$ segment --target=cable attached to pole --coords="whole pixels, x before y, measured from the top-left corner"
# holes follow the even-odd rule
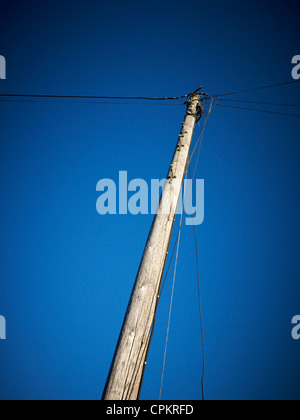
[[[14,94],[0,93],[0,98],[23,98],[44,99],[83,99],[97,100],[101,99],[112,100],[135,100],[158,101],[170,101],[184,99],[190,97],[192,94],[197,92],[202,89],[202,86],[195,91],[195,92],[180,96],[172,97],[156,97],[134,96],[112,96],[80,95],[69,95],[47,94]]]
[[[175,264],[174,271],[172,288],[170,304],[168,321],[166,339],[165,346],[163,363],[161,381],[160,387],[159,400],[161,400],[162,394],[164,376],[166,360],[169,335],[171,319],[173,304],[175,286],[177,270],[179,252],[181,235],[181,230],[180,228],[177,244],[177,248],[175,260]],[[182,212],[181,221],[181,225],[182,227],[183,218],[183,214]]]
[[[271,88],[295,84],[300,82],[300,80],[294,80],[296,81],[292,81],[280,83],[269,85],[259,87],[248,89],[237,91],[222,94],[218,94],[212,96],[214,97],[222,97],[226,96],[239,94],[262,90]]]

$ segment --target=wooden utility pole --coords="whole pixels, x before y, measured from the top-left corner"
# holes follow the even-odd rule
[[[168,174],[168,178],[164,187],[158,210],[155,216],[145,249],[130,300],[106,384],[103,395],[103,400],[138,400],[147,356],[148,346],[162,279],[181,191],[186,171],[195,123],[202,114],[201,98],[199,93],[195,93],[190,96],[184,121],[175,152]]]

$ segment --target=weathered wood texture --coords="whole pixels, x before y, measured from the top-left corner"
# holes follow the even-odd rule
[[[193,94],[189,101],[186,114],[166,183],[164,187],[158,211],[154,219],[142,259],[127,311],[109,374],[103,395],[103,400],[138,400],[140,385],[142,379],[149,338],[167,255],[174,222],[189,155],[192,138],[200,103],[200,94]]]

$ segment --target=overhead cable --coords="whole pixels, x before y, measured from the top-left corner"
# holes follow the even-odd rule
[[[172,97],[155,97],[133,96],[99,96],[77,95],[64,95],[42,94],[12,94],[0,93],[0,98],[21,98],[44,99],[84,99],[97,100],[101,99],[110,100],[139,100],[160,101],[164,101],[168,100],[170,101],[183,99],[189,97],[192,93],[187,94],[182,96]],[[202,86],[194,92],[195,93],[199,91],[202,87]]]
[[[253,108],[241,107],[237,106],[225,105],[218,104],[215,106],[221,107],[235,109],[245,110],[257,112],[273,114],[299,118],[300,116],[300,115],[280,112],[268,110],[257,109]]]
[[[232,99],[224,99],[220,98],[217,100],[224,102],[224,101],[226,102],[245,103],[251,104],[268,105],[284,107],[300,107],[300,105],[299,104],[295,104],[277,103],[271,102],[253,101],[240,100]]]
[[[213,95],[213,97],[221,97],[226,96],[239,94],[249,92],[261,90],[270,88],[282,86],[295,84],[300,82],[300,80],[296,80],[292,81],[286,82],[281,83],[263,86],[250,89],[243,90],[232,92],[220,94]]]

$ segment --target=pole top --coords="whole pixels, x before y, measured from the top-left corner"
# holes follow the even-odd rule
[[[203,88],[203,86],[200,86],[200,87],[189,95],[191,97],[195,95],[200,92]]]
[[[201,94],[200,92],[203,88],[203,86],[200,86],[198,89],[191,93],[186,96],[187,97],[187,101],[184,103],[187,105],[191,103],[195,98],[196,100],[196,96],[198,96],[198,98]]]

